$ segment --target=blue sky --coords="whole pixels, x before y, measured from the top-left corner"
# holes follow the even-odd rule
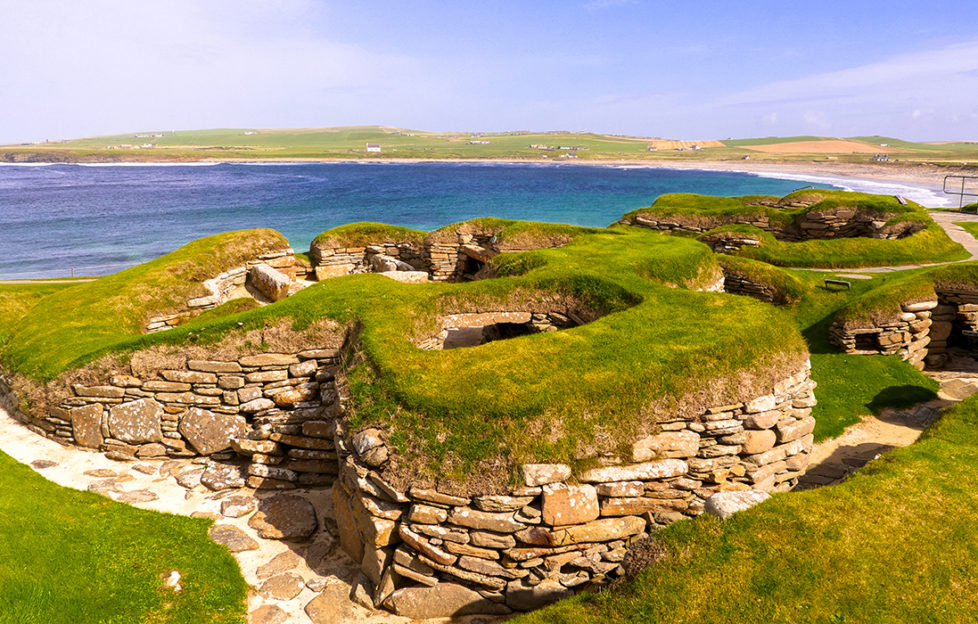
[[[881,134],[916,140],[978,139],[978,2],[862,1],[803,3],[761,0],[750,2],[657,2],[638,0],[447,2],[183,0],[118,1],[0,0],[0,143],[133,131],[225,127],[310,127],[381,124],[431,130],[582,130],[691,139],[808,134],[835,136]]]

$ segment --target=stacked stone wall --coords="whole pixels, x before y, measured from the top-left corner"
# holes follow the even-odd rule
[[[779,305],[786,303],[784,294],[771,285],[755,281],[749,276],[743,273],[724,267],[724,287],[725,292],[751,297],[765,302]]]
[[[727,220],[713,220],[707,223],[697,219],[694,223],[683,217],[659,216],[649,213],[642,213],[627,219],[622,219],[622,223],[664,231],[702,233],[719,226],[728,224],[751,225],[770,233],[777,239],[786,242],[798,242],[806,240],[822,240],[838,238],[865,237],[881,239],[899,239],[923,230],[926,224],[915,222],[901,222],[887,226],[887,222],[893,215],[859,212],[845,207],[833,210],[813,211],[804,214],[794,223],[771,221],[765,214],[739,215]],[[726,237],[716,239],[713,243],[717,251],[731,251],[746,245],[757,245],[757,240],[742,234],[727,233]]]
[[[297,269],[294,251],[290,248],[285,250],[263,254],[254,259],[248,261],[242,266],[231,269],[203,282],[210,294],[205,296],[188,299],[182,308],[168,314],[149,318],[144,331],[150,333],[166,330],[185,322],[203,312],[225,303],[236,289],[245,285],[248,279],[250,271],[255,267],[263,264],[287,276],[291,280],[295,280]]]
[[[901,305],[901,313],[897,319],[858,326],[848,325],[836,320],[830,328],[830,340],[844,352],[856,354],[896,354],[922,371],[925,367],[940,368],[946,362],[947,340],[955,329],[973,331],[978,331],[978,293],[963,290],[943,289],[938,291],[936,299],[920,302],[905,303]]]
[[[423,251],[410,243],[402,242],[379,242],[359,247],[331,247],[315,243],[311,246],[310,255],[314,263],[314,269],[317,280],[321,280],[351,274],[370,272],[373,270],[371,260],[373,256],[382,255],[418,268],[423,267],[425,263]]]
[[[586,585],[603,582],[622,574],[621,565],[629,543],[673,522],[702,513],[706,499],[716,492],[744,490],[788,491],[806,468],[812,447],[814,388],[807,366],[777,384],[770,393],[747,402],[711,408],[694,417],[661,421],[657,432],[634,443],[627,462],[602,457],[602,466],[577,472],[564,464],[530,464],[522,466],[522,485],[500,495],[460,496],[418,487],[396,488],[382,477],[388,455],[381,430],[366,430],[336,441],[340,456],[340,477],[332,488],[342,548],[356,561],[375,586],[374,603],[406,616],[418,617],[418,604],[427,604],[426,617],[451,615],[451,609],[465,608],[474,613],[498,613],[534,609]],[[453,596],[439,612],[439,596]]]
[[[294,354],[262,353],[231,360],[187,360],[162,370],[140,374],[114,374],[99,385],[74,384],[70,388],[70,396],[42,413],[29,415],[18,409],[8,382],[4,387],[8,411],[36,431],[61,443],[102,451],[117,459],[227,455],[232,448],[250,456],[249,442],[269,442],[263,445],[263,454],[281,460],[259,458],[256,463],[282,465],[279,470],[290,469],[292,473],[267,474],[261,469],[249,469],[253,477],[293,482],[308,483],[298,473],[336,474],[335,456],[291,452],[292,448],[331,451],[333,434],[331,421],[339,415],[334,376],[340,353],[333,349],[302,351]],[[294,469],[286,459],[316,459],[326,463],[316,469]],[[327,442],[308,442],[307,437],[325,438]]]

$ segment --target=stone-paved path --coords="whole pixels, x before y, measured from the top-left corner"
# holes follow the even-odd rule
[[[329,489],[307,490],[298,489],[280,493],[250,490],[246,488],[213,491],[199,482],[207,460],[151,460],[121,463],[106,458],[103,454],[62,446],[32,432],[0,409],[0,450],[32,468],[51,481],[70,488],[93,491],[140,508],[216,520],[210,531],[211,539],[229,546],[249,587],[248,608],[250,624],[361,624],[402,624],[419,622],[374,609],[360,569],[338,547]],[[295,507],[286,522],[258,523],[255,511],[275,500],[291,502]],[[263,539],[262,532],[304,533],[315,527],[311,540]],[[460,618],[460,622],[489,622],[485,617]],[[303,499],[315,506],[313,517]]]
[[[970,358],[951,359],[952,367],[944,370],[924,372],[942,384],[937,399],[905,409],[886,409],[878,416],[869,416],[849,427],[841,436],[816,444],[812,452],[810,463],[805,475],[800,479],[796,490],[805,490],[840,482],[850,474],[887,451],[897,447],[908,446],[917,440],[924,429],[939,418],[941,410],[978,392],[978,362]]]

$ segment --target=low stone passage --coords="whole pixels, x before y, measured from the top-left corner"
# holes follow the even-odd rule
[[[38,435],[0,410],[0,449],[59,485],[99,493],[117,501],[150,510],[213,519],[210,538],[229,547],[249,585],[248,624],[312,623],[317,624],[404,624],[415,621],[373,608],[369,588],[359,566],[339,549],[330,488],[297,488],[286,492],[258,491],[249,488],[223,489],[218,478],[224,466],[204,458],[142,460],[130,462],[113,461],[102,454],[65,446]],[[496,620],[482,616],[475,620],[488,623]],[[458,622],[470,622],[474,618],[459,618]]]

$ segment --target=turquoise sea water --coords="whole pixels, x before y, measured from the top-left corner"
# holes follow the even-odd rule
[[[396,164],[306,163],[302,164],[219,164],[203,166],[82,166],[78,165],[0,166],[0,279],[76,275],[105,275],[156,257],[199,237],[230,230],[271,227],[287,235],[296,251],[305,251],[314,236],[327,229],[355,221],[379,221],[426,230],[480,216],[486,216],[599,226],[609,225],[629,210],[650,205],[661,193],[694,192],[713,195],[784,194],[810,183],[739,173],[577,165],[446,163]],[[818,188],[833,188],[831,184],[815,183]]]

